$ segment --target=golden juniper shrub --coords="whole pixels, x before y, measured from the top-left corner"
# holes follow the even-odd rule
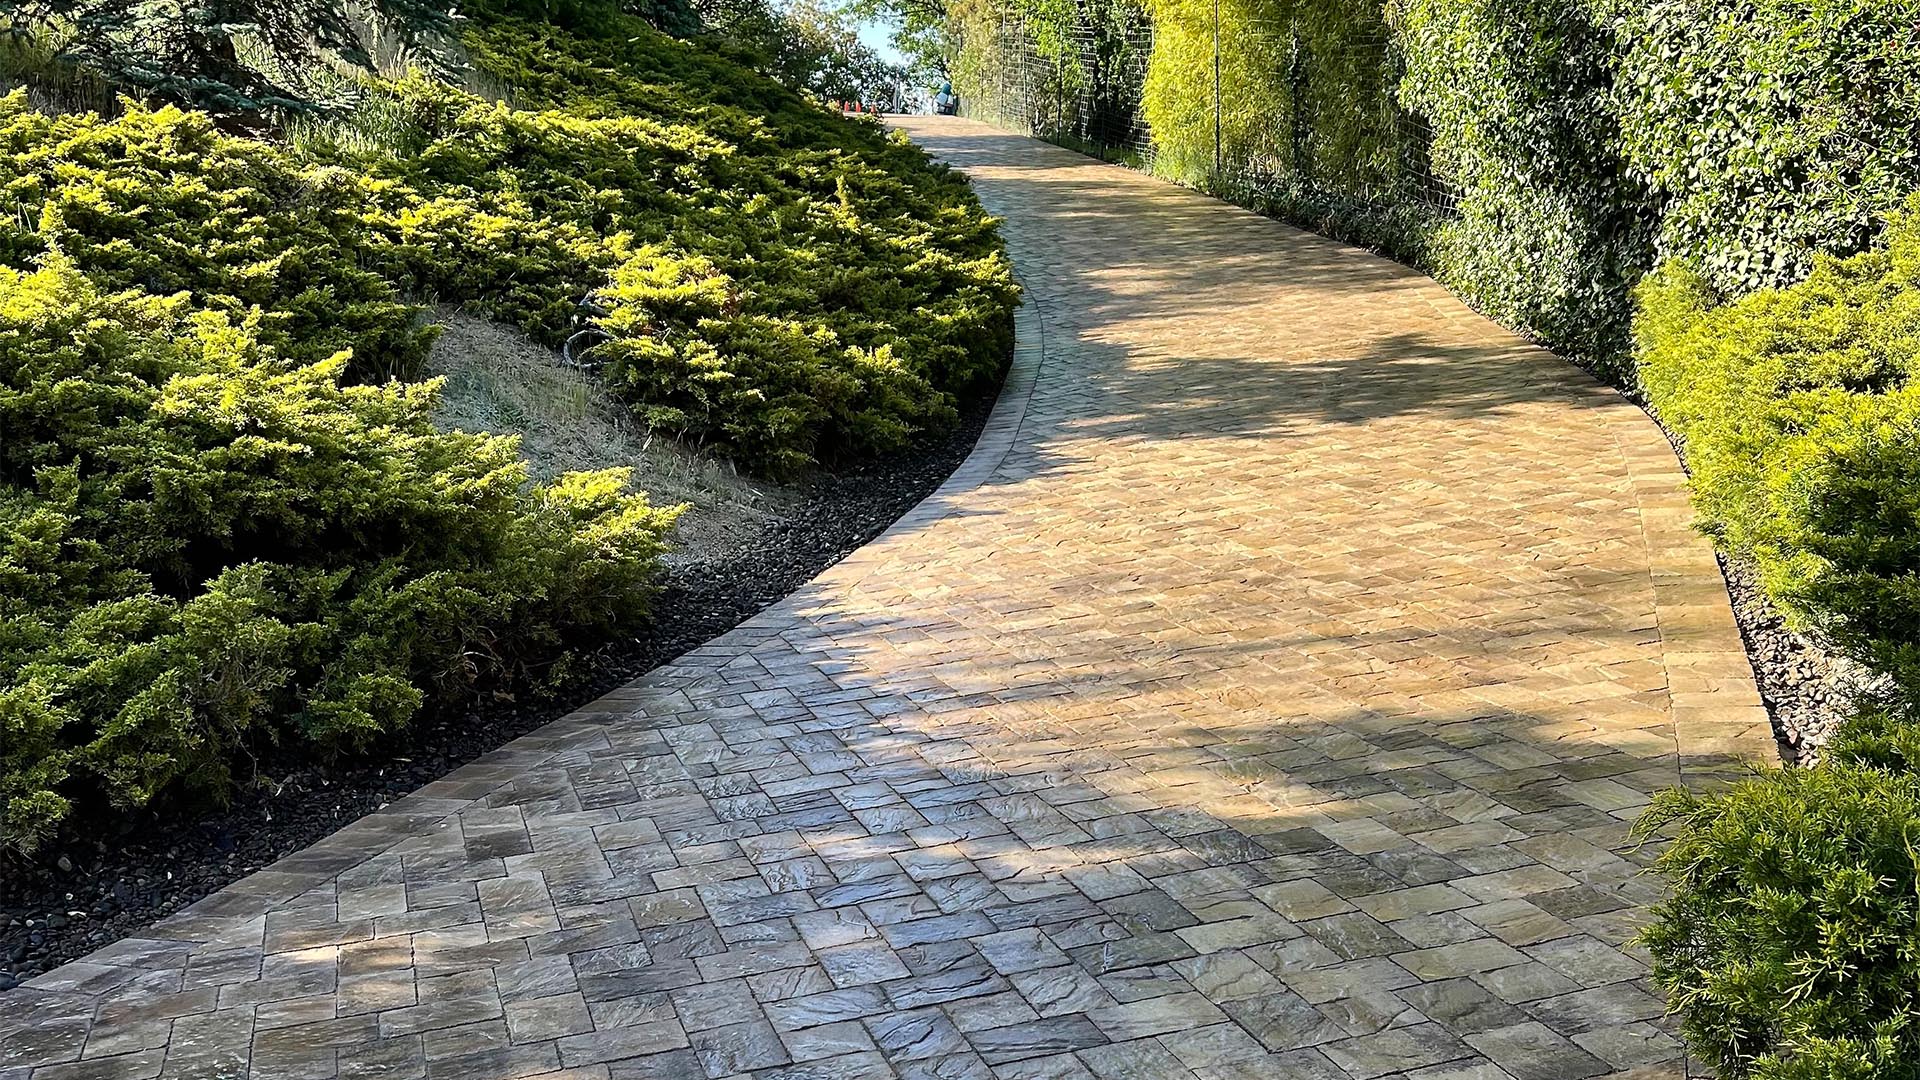
[[[0,186],[16,213],[0,219],[0,260],[17,268],[57,251],[104,289],[136,288],[157,295],[188,292],[196,306],[244,317],[257,312],[260,340],[289,357],[314,361],[351,348],[357,378],[379,379],[416,373],[434,334],[413,306],[399,301],[394,284],[368,268],[376,235],[363,218],[367,184],[345,172],[305,167],[277,146],[221,134],[207,116],[170,107],[152,111],[130,106],[111,121],[93,113],[45,114],[31,109],[23,90],[0,99]]]
[[[641,616],[674,511],[651,508],[617,472],[568,476],[548,486],[532,484],[512,438],[437,432],[429,421],[438,384],[345,384],[346,353],[308,364],[280,356],[260,342],[261,317],[237,323],[220,311],[194,308],[189,294],[103,293],[62,256],[35,272],[0,269],[0,568],[0,839],[28,847],[58,824],[75,792],[98,790],[117,805],[142,805],[175,783],[220,790],[228,758],[246,738],[287,736],[346,747],[403,724],[429,696],[514,670],[565,645],[630,626]]]
[[[605,41],[509,21],[480,26],[471,37],[477,62],[513,92],[508,104],[421,79],[372,86],[360,112],[274,144],[222,134],[203,114],[124,103],[116,117],[35,113],[20,93],[0,101],[0,181],[17,212],[0,223],[0,843],[31,848],[82,803],[140,806],[175,788],[225,789],[227,762],[244,744],[286,739],[321,750],[356,746],[481,683],[511,681],[640,620],[674,511],[652,508],[616,470],[533,484],[512,440],[434,430],[435,383],[412,383],[433,337],[421,300],[478,306],[556,345],[578,327],[581,298],[593,295],[604,371],[644,420],[770,470],[797,468],[826,455],[886,450],[952,420],[959,396],[987,389],[1008,348],[1016,291],[995,228],[958,177],[875,125],[838,118],[730,62],[612,14]]]
[[[1680,263],[1669,264],[1645,280],[1639,291],[1640,368],[1654,408],[1684,435],[1701,524],[1731,549],[1756,559],[1768,590],[1801,624],[1825,634],[1851,655],[1894,677],[1913,703],[1920,700],[1920,457],[1920,199],[1892,220],[1884,247],[1844,259],[1822,257],[1806,282],[1720,304],[1700,275]]]

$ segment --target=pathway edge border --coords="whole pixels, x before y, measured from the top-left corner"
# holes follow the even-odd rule
[[[743,624],[747,626],[774,613],[788,610],[813,583],[830,583],[844,587],[855,585],[878,567],[886,548],[901,535],[925,529],[953,513],[957,499],[987,483],[1004,461],[1020,431],[1045,358],[1044,313],[1029,291],[1014,314],[1014,343],[1009,366],[994,406],[973,450],[940,486],[867,543],[808,583]]]
[[[1697,531],[1683,465],[1677,451],[1649,414],[1614,389],[1594,380],[1614,401],[1605,419],[1628,466],[1639,514],[1670,702],[1681,783],[1695,789],[1711,789],[1760,769],[1782,765],[1771,718],[1761,697],[1750,656],[1734,615],[1732,595],[1711,541]]]

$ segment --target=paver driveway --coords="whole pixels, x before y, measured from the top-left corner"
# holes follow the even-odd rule
[[[980,449],[947,487],[883,538],[742,628],[149,931],[0,998],[0,1076],[521,1077],[724,1077],[1502,1078],[1569,1080],[1611,1072],[1675,1073],[1676,1049],[1625,937],[1653,888],[1619,846],[1647,792],[1771,746],[1710,553],[1686,528],[1676,463],[1651,423],[1579,373],[1474,315],[1429,281],[1386,262],[1130,173],[962,121],[922,119],[908,129],[970,172],[999,213],[1031,295],[1017,371]]]

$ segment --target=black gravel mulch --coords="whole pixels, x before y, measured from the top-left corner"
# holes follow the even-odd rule
[[[1789,627],[1781,613],[1764,593],[1755,567],[1746,562],[1730,560],[1723,555],[1719,560],[1759,690],[1771,718],[1783,761],[1790,765],[1810,765],[1818,759],[1822,747],[1839,724],[1852,715],[1861,697],[1872,692],[1873,679],[1865,670]]]
[[[294,760],[257,762],[258,782],[244,788],[230,806],[197,816],[143,814],[111,821],[87,823],[25,863],[0,859],[0,991],[131,934],[407,793],[740,624],[869,541],[941,484],[971,451],[991,410],[991,396],[968,409],[953,432],[886,459],[855,465],[811,480],[793,511],[724,547],[709,546],[671,568],[645,636],[605,647],[579,692],[535,705],[505,702],[467,714],[425,719],[369,756],[322,765]]]

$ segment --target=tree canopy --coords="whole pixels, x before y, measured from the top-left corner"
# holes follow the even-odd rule
[[[349,73],[374,68],[378,60],[424,60],[437,67],[448,63],[447,36],[455,21],[454,0],[164,0],[138,4],[119,0],[0,0],[0,17],[11,35],[50,47],[58,58],[98,72],[116,87],[139,95],[189,104],[222,118],[250,117],[273,111],[305,111],[341,97],[350,87]]]

